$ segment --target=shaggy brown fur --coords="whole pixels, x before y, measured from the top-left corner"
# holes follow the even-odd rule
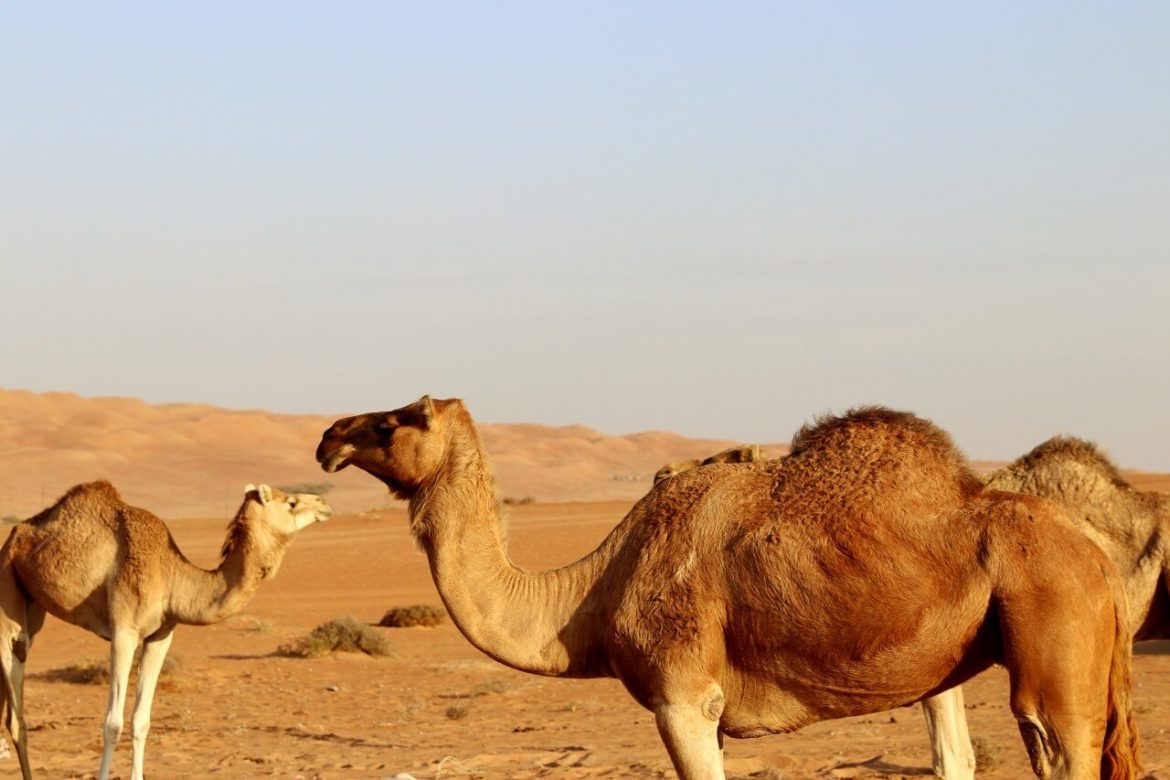
[[[1110,779],[1135,776],[1125,718],[1107,718],[1110,701],[1124,714],[1130,650],[1111,590],[1116,576],[1106,557],[1071,526],[1056,506],[1039,498],[984,491],[943,432],[912,415],[871,408],[824,421],[799,433],[793,455],[752,468],[716,464],[680,474],[652,488],[593,554],[558,570],[531,573],[510,563],[502,540],[498,490],[475,426],[462,401],[423,399],[404,408],[338,420],[324,435],[316,454],[326,472],[355,464],[410,501],[411,526],[428,557],[437,588],[456,625],[475,646],[508,666],[538,674],[576,677],[615,676],[654,716],[672,759],[683,780],[723,777],[719,740],[789,731],[819,720],[890,709],[952,687],[997,661],[1010,670],[1013,708],[1039,777],[1098,778],[1104,754]]]
[[[75,486],[49,508],[14,528],[0,551],[0,665],[7,726],[14,740],[24,779],[31,778],[23,718],[23,679],[27,649],[49,613],[111,641],[111,698],[104,731],[105,740],[100,778],[107,778],[114,746],[121,732],[127,681],[135,650],[144,643],[138,692],[132,724],[134,752],[131,779],[141,780],[144,749],[155,682],[177,624],[209,625],[236,613],[249,602],[261,581],[274,575],[296,531],[331,514],[323,499],[311,494],[286,495],[265,485],[247,488],[244,501],[228,529],[220,566],[210,573],[191,564],[178,549],[164,523],[148,511],[125,504],[111,484],[101,481]]]

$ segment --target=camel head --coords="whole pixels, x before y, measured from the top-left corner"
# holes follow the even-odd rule
[[[290,537],[298,531],[316,522],[323,522],[332,515],[332,509],[319,495],[304,493],[288,494],[264,484],[256,486],[250,484],[245,487],[244,512],[252,515],[270,529],[279,537]]]
[[[447,458],[449,433],[461,411],[466,418],[466,411],[459,399],[438,400],[424,395],[419,401],[392,411],[368,413],[338,420],[324,433],[315,455],[325,472],[333,473],[352,464],[383,482],[399,498],[410,499],[426,481],[438,471]]]

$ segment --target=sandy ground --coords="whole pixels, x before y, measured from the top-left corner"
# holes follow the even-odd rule
[[[615,680],[549,680],[508,670],[475,651],[450,624],[437,628],[384,629],[396,655],[381,659],[343,653],[317,661],[276,657],[277,645],[345,613],[373,623],[391,606],[439,602],[423,557],[409,539],[401,509],[341,517],[305,531],[290,550],[278,578],[263,588],[245,613],[215,627],[179,627],[172,651],[181,667],[158,692],[147,753],[147,775],[152,778],[385,778],[406,771],[418,778],[674,778],[649,713],[636,706]],[[920,710],[915,708],[817,724],[794,734],[727,743],[727,774],[741,778],[894,778],[929,776],[929,750]],[[98,770],[106,687],[51,681],[45,673],[80,660],[106,657],[105,642],[51,618],[31,650],[26,691],[32,762],[41,778],[86,778]],[[624,513],[627,502],[538,504],[511,509],[511,550],[517,563],[539,569],[569,562],[595,546]],[[1006,703],[1006,674],[995,668],[970,683],[966,690],[970,727],[996,761],[985,778],[1023,778],[1031,775]],[[1164,729],[1170,704],[1170,656],[1142,655],[1136,659],[1136,700],[1147,769],[1153,777],[1170,777],[1170,737]],[[212,566],[221,542],[225,519],[172,522],[177,542],[197,564]],[[129,741],[126,733],[115,760],[115,775],[129,776]],[[20,777],[15,757],[0,760],[0,777]]]

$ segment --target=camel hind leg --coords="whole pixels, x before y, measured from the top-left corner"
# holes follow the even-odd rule
[[[1000,623],[1004,646],[1004,662],[1011,678],[1011,710],[1015,716],[1035,774],[1044,780],[1096,780],[1101,777],[1102,755],[1105,738],[1111,659],[1114,642],[1114,606],[1106,588],[1103,599],[1088,598],[1076,589],[1062,590],[1031,583],[999,599]]]

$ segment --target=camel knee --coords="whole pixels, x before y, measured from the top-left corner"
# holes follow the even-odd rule
[[[105,740],[109,743],[116,743],[120,738],[123,728],[123,716],[119,713],[110,713],[107,718],[104,725],[103,735]]]
[[[1041,721],[1035,715],[1022,715],[1017,717],[1019,730],[1025,745],[1033,771],[1037,777],[1047,780],[1053,777],[1053,770],[1052,766],[1055,753],[1051,738]]]
[[[145,740],[150,729],[150,720],[148,716],[136,714],[132,719],[131,726],[131,734],[132,740],[136,743]]]

